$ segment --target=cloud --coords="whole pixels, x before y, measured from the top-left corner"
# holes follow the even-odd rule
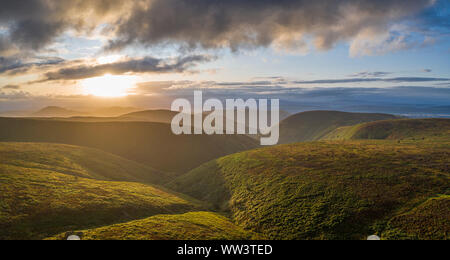
[[[434,0],[346,0],[342,1],[328,0],[317,0],[313,1],[299,0],[264,0],[254,1],[232,0],[198,0],[194,1],[184,0],[152,0],[143,5],[136,6],[130,16],[118,23],[117,32],[118,38],[110,42],[109,49],[119,49],[131,44],[137,43],[148,46],[170,43],[177,43],[188,47],[217,48],[229,48],[236,50],[243,48],[249,48],[274,46],[278,48],[283,47],[288,51],[297,48],[302,52],[305,48],[305,40],[311,36],[317,49],[326,50],[332,48],[336,43],[357,38],[365,39],[374,35],[382,35],[386,33],[391,25],[419,12],[425,9],[435,2]]]
[[[0,100],[5,101],[25,100],[28,99],[32,98],[32,95],[26,92],[20,91],[13,91],[15,92],[8,93],[0,92]]]
[[[1,35],[0,36],[0,57],[3,56],[10,56],[16,54],[18,50],[13,45],[8,38]]]
[[[294,113],[302,111],[317,110],[335,110],[361,112],[374,112],[391,113],[424,117],[439,117],[443,116],[450,117],[450,107],[448,101],[450,97],[450,88],[438,87],[414,87],[410,86],[378,88],[349,87],[323,88],[319,87],[311,88],[288,86],[248,86],[241,88],[217,87],[214,82],[170,81],[163,82],[150,82],[138,84],[135,95],[119,99],[104,99],[88,96],[32,95],[28,93],[15,91],[4,93],[0,92],[0,110],[21,110],[35,108],[31,110],[50,105],[55,105],[75,107],[103,106],[107,107],[114,106],[133,106],[151,109],[169,108],[173,100],[179,98],[186,98],[192,101],[194,89],[202,89],[205,98],[216,98],[222,100],[229,98],[240,98],[244,99],[257,98],[280,99],[281,109]]]
[[[0,34],[0,55],[17,50],[39,51],[49,46],[60,36],[69,31],[74,31],[79,34],[88,35],[98,28],[102,28],[101,32],[111,38],[106,49],[119,49],[132,45],[154,46],[166,44],[174,44],[186,48],[202,47],[207,49],[228,48],[235,50],[272,46],[276,49],[290,53],[306,54],[312,42],[319,50],[328,50],[341,41],[351,42],[352,55],[376,54],[415,46],[430,42],[430,38],[418,44],[403,34],[397,35],[396,26],[416,15],[427,11],[423,23],[438,23],[442,26],[448,24],[448,19],[438,15],[440,9],[430,8],[437,0],[314,0],[257,0],[132,0],[128,1],[116,0],[2,0],[2,7],[0,11],[0,27],[6,28],[6,33]]]
[[[3,44],[8,43],[10,49],[13,46],[21,48],[22,50],[39,50],[49,45],[59,36],[68,30],[74,30],[88,32],[100,24],[106,22],[111,22],[115,20],[114,15],[124,13],[128,5],[128,1],[114,0],[103,0],[99,1],[81,0],[23,0],[19,1],[13,0],[2,0],[0,12],[0,26],[5,26],[7,29],[7,33],[3,40]]]
[[[147,57],[134,59],[129,59],[107,64],[84,65],[79,65],[60,69],[56,71],[49,72],[44,75],[44,79],[40,80],[40,82],[60,80],[77,80],[105,75],[106,74],[110,74],[117,75],[130,73],[133,74],[158,73],[181,73],[186,72],[193,67],[200,63],[211,61],[214,58],[210,56],[200,55],[191,56],[169,59],[160,59],[151,57]]]
[[[42,67],[44,66],[61,64],[65,62],[65,60],[57,57],[45,57],[33,56],[27,57],[15,56],[10,57],[0,57],[0,74],[6,73],[9,75],[13,75],[22,74],[27,72],[31,69],[35,67]]]
[[[350,47],[350,56],[354,57],[382,55],[386,54],[414,48],[423,48],[435,44],[437,38],[422,33],[418,33],[411,26],[399,25],[395,25],[388,28],[384,31],[380,31],[379,28],[373,28],[369,27],[363,30],[355,37],[351,40]]]
[[[16,85],[8,85],[1,87],[1,89],[14,90],[19,90],[20,88],[20,86]]]
[[[295,83],[300,84],[329,84],[350,83],[374,82],[402,83],[428,82],[450,81],[450,79],[448,78],[439,78],[417,77],[397,77],[395,78],[360,78],[338,79],[326,79],[322,80],[304,81],[295,81]]]
[[[376,72],[360,72],[349,76],[352,77],[360,77],[364,78],[381,77],[387,76],[394,73],[390,72],[383,72],[380,71]]]
[[[342,79],[337,80],[331,79],[308,81],[289,81],[279,77],[267,78],[267,81],[229,82],[203,81],[161,81],[138,83],[134,93],[144,95],[148,94],[183,95],[191,95],[194,90],[200,90],[212,94],[212,97],[218,96],[239,97],[244,97],[254,95],[280,96],[286,99],[325,97],[331,100],[336,97],[350,97],[355,95],[387,93],[393,93],[394,89],[406,96],[418,93],[418,96],[424,95],[427,90],[440,91],[448,94],[450,89],[434,87],[392,87],[387,84],[392,83],[409,83],[446,82],[445,87],[450,83],[450,79],[442,78],[416,78],[412,77],[394,78],[364,78]],[[338,87],[320,86],[325,85],[351,83],[357,83],[359,82],[385,82],[387,86],[374,88],[366,87]],[[313,88],[304,86],[309,84],[319,86]],[[408,92],[413,90],[413,94]],[[429,92],[426,96],[433,92]]]

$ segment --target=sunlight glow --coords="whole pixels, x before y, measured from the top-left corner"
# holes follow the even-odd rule
[[[122,76],[106,74],[104,76],[86,79],[81,82],[83,89],[84,94],[97,96],[100,97],[121,97],[129,95],[131,91],[136,83],[136,76]]]
[[[98,64],[108,64],[116,62],[123,58],[123,56],[121,55],[108,55],[110,56],[105,56],[97,58],[96,60]]]

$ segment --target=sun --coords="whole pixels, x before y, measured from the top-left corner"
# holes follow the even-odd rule
[[[136,80],[134,76],[113,75],[108,74],[99,77],[84,79],[81,83],[83,90],[84,94],[91,95],[99,97],[123,97],[129,95],[131,90],[133,89],[136,82]]]

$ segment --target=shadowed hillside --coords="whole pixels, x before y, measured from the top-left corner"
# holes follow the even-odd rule
[[[67,117],[66,118],[60,117],[49,118],[57,121],[82,122],[146,122],[161,123],[170,124],[174,116],[178,114],[177,112],[173,112],[168,110],[148,110],[146,111],[140,111],[126,114],[115,117],[110,116],[108,117],[84,116]],[[40,119],[38,118],[29,118],[32,119]],[[43,119],[48,120],[47,117]]]
[[[267,235],[270,239],[364,239],[369,235],[389,232],[397,217],[409,212],[418,205],[439,194],[450,194],[450,151],[448,143],[435,146],[429,143],[402,144],[384,141],[354,141],[352,142],[324,142],[284,145],[235,154],[207,163],[172,182],[169,187],[199,199],[207,201],[218,209],[230,211],[236,223],[244,228]],[[428,225],[429,229],[438,230],[435,234],[423,233],[421,229],[409,229],[404,231],[411,235],[427,238],[440,238],[450,230],[444,230],[445,226],[439,226],[449,216],[436,214],[427,219],[423,219],[422,225]],[[394,220],[389,226],[390,219]]]
[[[406,119],[402,120],[392,120],[375,122],[346,127],[339,128],[324,137],[325,140],[347,140],[368,139],[407,140],[434,140],[447,139],[450,135],[450,119]]]
[[[181,240],[249,240],[257,237],[256,235],[237,226],[231,222],[226,218],[215,213],[205,212],[192,212],[180,215],[160,215],[151,217],[146,219],[133,221],[128,223],[113,225],[90,230],[86,230],[76,233],[82,233],[82,240]],[[61,234],[50,239],[62,240],[66,240],[66,234]]]
[[[105,179],[133,179],[141,174],[145,175],[149,169],[120,158],[88,149],[67,146],[43,144],[0,144],[0,239],[40,239],[71,230],[91,228],[147,217],[159,214],[178,214],[201,209],[198,203],[190,201],[172,193],[153,186],[129,182],[102,181]],[[93,160],[90,156],[97,156]]]
[[[166,124],[139,122],[121,122],[99,123],[71,122],[23,119],[0,118],[0,141],[27,142],[42,142],[59,143],[83,146],[100,149],[147,165],[160,170],[183,173],[213,159],[229,154],[257,147],[257,142],[249,137],[243,136],[215,135],[211,136],[203,135],[185,135],[177,136],[172,133],[170,125]]]
[[[312,111],[310,112],[304,112],[291,116],[280,123],[280,144],[313,141],[319,140],[337,128],[345,126],[350,126],[367,122],[392,119],[396,119],[397,117],[392,115],[382,114],[347,113],[346,112],[328,111]]]

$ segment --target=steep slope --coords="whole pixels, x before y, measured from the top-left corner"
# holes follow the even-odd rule
[[[396,119],[396,116],[384,114],[374,114],[354,113],[350,113],[334,111],[313,111],[309,112],[305,112],[294,115],[284,120],[280,124],[280,144],[313,141],[319,140],[337,128],[345,126],[350,126],[367,122],[383,120]]]
[[[91,228],[133,220],[160,214],[178,214],[201,209],[198,203],[183,198],[178,195],[153,186],[131,182],[106,181],[93,179],[98,177],[102,179],[120,179],[133,178],[137,174],[146,172],[148,168],[139,169],[138,165],[107,154],[102,155],[97,152],[74,147],[44,144],[0,144],[2,155],[0,159],[0,239],[40,239],[71,230]],[[95,163],[95,167],[82,165],[84,160],[89,163]],[[58,153],[68,154],[62,161],[55,163],[62,156]],[[98,161],[90,161],[92,155],[98,156]],[[108,171],[114,172],[112,176],[108,175]],[[5,154],[11,148],[11,154]]]
[[[441,194],[450,194],[450,143],[436,145],[428,143],[400,144],[384,141],[354,141],[352,142],[322,142],[284,145],[250,151],[228,156],[208,163],[180,177],[170,184],[171,188],[207,202],[219,209],[230,211],[236,223],[245,228],[265,235],[272,239],[365,239],[368,235],[379,234],[389,231],[388,221],[394,217],[408,212],[431,197]],[[437,221],[448,217],[436,215]]]
[[[81,235],[82,240],[181,240],[247,240],[260,237],[253,233],[246,231],[232,223],[226,218],[215,213],[207,212],[193,212],[180,215],[158,215],[146,219],[108,226],[95,229],[76,232],[75,233]],[[58,240],[65,240],[68,234],[61,234],[49,239]]]
[[[446,139],[450,134],[450,119],[404,119],[402,120],[391,120],[375,122],[340,128],[335,130],[323,138],[325,140],[347,140],[370,139],[407,140],[411,140],[415,139],[420,140],[435,140]]]
[[[243,136],[215,135],[211,136],[203,135],[185,135],[177,136],[172,133],[170,125],[166,124],[139,122],[121,122],[99,123],[69,122],[45,120],[0,118],[0,141],[27,142],[41,142],[60,143],[90,147],[99,149],[142,163],[159,170],[183,173],[213,159],[229,154],[257,147],[257,142],[249,137]]]

